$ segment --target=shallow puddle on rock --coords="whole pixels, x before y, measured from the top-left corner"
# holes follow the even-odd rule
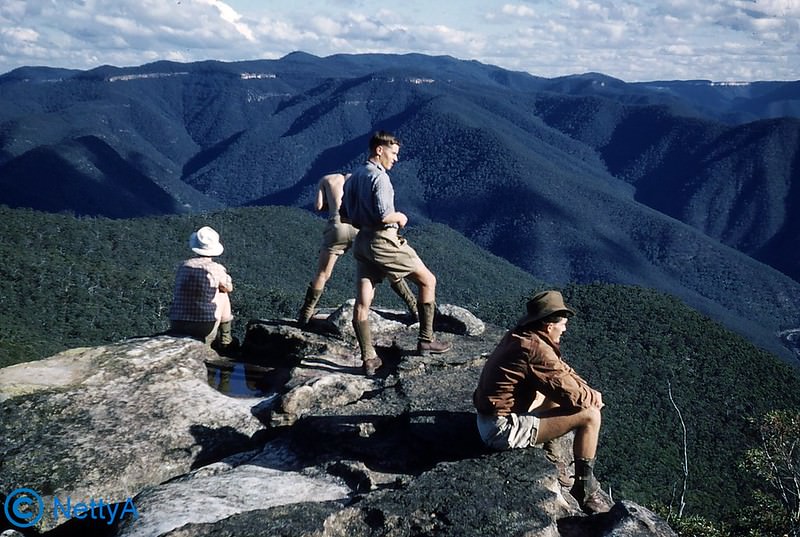
[[[249,398],[249,397],[262,398],[277,394],[288,376],[288,373],[278,368],[272,368],[244,362],[232,362],[218,363],[206,362],[208,377],[208,382],[211,387],[230,397]]]

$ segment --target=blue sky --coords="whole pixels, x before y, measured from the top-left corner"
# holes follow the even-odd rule
[[[402,2],[363,0],[225,0],[2,0],[0,7],[0,74],[27,64],[86,69],[102,65],[133,66],[163,59],[185,62],[209,59],[227,61],[278,58],[297,49],[320,56],[341,53],[417,53],[452,56],[549,77],[596,71],[628,81],[707,79],[717,81],[800,80],[800,0],[510,0],[406,0]]]

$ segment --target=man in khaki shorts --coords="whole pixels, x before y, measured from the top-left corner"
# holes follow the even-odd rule
[[[297,322],[303,327],[310,321],[314,314],[316,306],[339,258],[350,249],[358,231],[355,227],[348,223],[342,222],[339,214],[345,181],[349,178],[350,174],[333,173],[323,176],[318,185],[315,206],[316,211],[328,211],[328,220],[324,231],[318,259],[317,272],[307,288],[304,302],[298,314]],[[417,315],[417,301],[404,278],[391,283],[391,287],[406,304],[410,317],[416,321]]]
[[[345,183],[341,211],[342,217],[359,229],[353,246],[357,267],[357,293],[353,323],[366,375],[373,376],[382,363],[372,344],[368,315],[377,284],[385,278],[394,283],[407,276],[418,285],[419,332],[417,350],[418,354],[441,353],[450,350],[451,344],[434,340],[433,325],[435,309],[435,296],[436,278],[405,239],[399,236],[398,231],[407,224],[407,215],[395,210],[393,185],[387,173],[398,159],[400,143],[391,133],[379,131],[372,136],[369,143],[369,159],[363,166],[357,169]]]
[[[593,472],[601,424],[602,394],[588,385],[561,357],[561,338],[566,329],[568,318],[574,315],[574,311],[565,305],[561,292],[552,290],[536,294],[526,303],[527,314],[519,320],[516,327],[507,332],[487,360],[473,396],[479,433],[486,446],[500,450],[530,447],[553,440],[574,430],[573,454],[575,462],[575,480],[570,492],[585,513],[607,512],[612,506],[610,498],[603,491]]]

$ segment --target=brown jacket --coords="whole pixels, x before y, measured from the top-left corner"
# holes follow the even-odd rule
[[[594,390],[562,359],[558,346],[552,343],[545,334],[520,327],[506,333],[487,361],[473,396],[474,406],[480,414],[505,416],[511,413],[521,413],[528,412],[538,392],[562,406],[588,408],[600,405],[601,398],[600,393]]]

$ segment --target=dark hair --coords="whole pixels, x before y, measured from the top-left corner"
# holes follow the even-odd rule
[[[385,131],[377,131],[372,136],[369,143],[370,154],[375,154],[379,146],[401,145],[399,140],[392,134]]]
[[[541,319],[537,320],[534,324],[536,329],[541,329],[545,327],[545,325],[558,322],[562,319],[567,319],[571,316],[564,312],[555,312]]]

